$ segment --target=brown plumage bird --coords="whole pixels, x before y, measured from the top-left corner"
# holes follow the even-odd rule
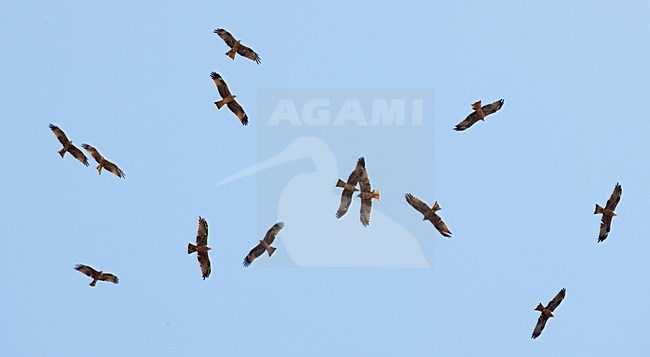
[[[599,236],[598,241],[599,243],[603,241],[607,238],[609,233],[611,229],[612,218],[618,214],[613,210],[615,210],[621,198],[622,193],[622,189],[621,185],[617,183],[613,191],[604,208],[597,204],[596,203],[594,214],[602,214],[601,221]]]
[[[86,166],[90,166],[89,165],[87,158],[80,149],[73,145],[72,141],[68,140],[66,134],[58,127],[52,124],[49,124],[49,127],[63,146],[63,149],[58,151],[59,155],[63,158],[66,152],[68,152],[74,157]]]
[[[98,151],[98,150],[93,147],[85,143],[81,145],[96,161],[99,165],[96,168],[100,175],[103,168],[117,176],[121,178],[125,178],[125,174],[118,166],[104,158]]]
[[[244,45],[242,45],[240,40],[236,40],[229,32],[220,28],[213,31],[214,33],[218,34],[231,49],[227,52],[225,54],[229,57],[234,60],[235,56],[235,53],[252,60],[258,64],[260,64],[261,60],[258,54],[250,48]]]
[[[74,269],[92,278],[94,280],[89,284],[92,288],[96,285],[97,281],[107,281],[116,284],[120,283],[118,277],[110,273],[105,273],[102,271],[98,271],[91,267],[86,265],[78,264],[77,264]]]
[[[380,199],[380,190],[372,190],[370,181],[366,169],[362,169],[359,181],[360,187],[361,192],[357,195],[361,200],[360,216],[360,220],[363,225],[367,227],[370,222],[370,217],[372,206],[372,199],[379,201]]]
[[[565,297],[566,293],[566,289],[563,288],[545,307],[539,302],[538,306],[534,309],[541,312],[540,316],[532,334],[532,338],[535,339],[540,336],[544,328],[546,323],[549,318],[554,317],[553,311],[558,307]]]
[[[244,126],[248,125],[248,118],[244,110],[239,103],[235,100],[236,96],[231,94],[228,87],[223,79],[220,75],[215,72],[211,72],[211,77],[215,84],[222,99],[222,100],[214,103],[219,110],[225,104],[236,116]]]
[[[504,103],[504,99],[500,100],[484,106],[481,106],[481,101],[478,101],[472,104],[474,111],[465,118],[465,119],[455,126],[454,130],[459,131],[463,131],[467,129],[479,121],[485,121],[485,117],[496,112],[496,111],[500,110]]]
[[[269,257],[271,257],[277,248],[271,246],[275,239],[278,233],[284,228],[285,224],[282,222],[278,222],[269,229],[263,239],[259,240],[259,244],[252,249],[244,259],[243,263],[244,267],[248,267],[254,261],[258,258],[266,251]]]
[[[203,280],[209,277],[211,272],[211,263],[209,258],[208,251],[212,249],[211,247],[207,245],[208,231],[208,226],[207,222],[204,218],[200,217],[199,218],[196,240],[196,245],[191,244],[193,243],[188,243],[188,254],[192,253],[197,252],[197,256],[200,266],[202,274]]]
[[[341,200],[340,205],[336,213],[336,217],[340,218],[347,212],[352,200],[353,193],[357,191],[356,185],[359,181],[361,177],[361,173],[365,168],[365,161],[364,157],[360,157],[357,162],[356,166],[352,173],[349,176],[347,182],[340,179],[339,178],[336,184],[336,187],[342,187],[343,191],[341,195]]]
[[[429,220],[434,226],[444,237],[451,238],[452,234],[447,226],[436,212],[442,209],[441,208],[437,201],[434,203],[433,207],[430,207],[419,199],[408,192],[405,196],[407,202],[418,211],[423,214],[423,220]]]

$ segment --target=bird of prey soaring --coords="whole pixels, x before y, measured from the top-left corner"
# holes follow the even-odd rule
[[[277,248],[271,246],[280,230],[284,228],[284,222],[278,222],[269,229],[263,239],[259,240],[259,244],[250,251],[243,261],[243,266],[248,267],[254,261],[259,257],[266,251],[270,258]]]
[[[365,161],[364,157],[360,157],[357,162],[356,166],[352,173],[349,176],[347,182],[340,179],[339,178],[336,184],[336,187],[342,187],[343,191],[341,195],[341,202],[339,207],[336,213],[336,218],[341,218],[347,212],[352,200],[353,193],[359,190],[356,187],[356,186],[360,179],[362,170],[365,170]]]
[[[63,159],[65,152],[68,152],[74,157],[81,162],[86,166],[90,165],[89,164],[87,158],[82,152],[81,150],[74,146],[72,141],[68,140],[68,139],[64,132],[58,127],[52,124],[49,124],[49,127],[63,146],[63,148],[58,152]]]
[[[615,210],[620,200],[622,192],[622,188],[620,184],[617,183],[613,191],[604,208],[597,204],[596,203],[594,214],[602,214],[598,242],[602,242],[607,238],[610,231],[613,216],[617,216],[617,213],[613,210]]]
[[[76,270],[92,278],[94,280],[89,284],[92,288],[96,285],[97,281],[107,281],[116,284],[120,283],[118,277],[110,273],[105,273],[102,271],[98,271],[91,267],[86,265],[78,264],[75,267]]]
[[[564,298],[567,290],[563,288],[545,307],[539,302],[538,306],[534,309],[541,312],[540,316],[532,334],[532,338],[535,339],[540,336],[544,328],[547,321],[550,317],[554,317],[553,311],[557,308]]]
[[[214,33],[218,34],[231,49],[227,52],[225,54],[229,57],[234,60],[235,56],[235,53],[252,60],[258,64],[259,64],[261,60],[257,53],[250,48],[244,45],[242,45],[240,40],[236,40],[229,32],[220,28],[213,31]]]
[[[370,181],[366,169],[363,169],[361,172],[359,181],[361,192],[356,196],[361,199],[360,218],[361,222],[364,226],[368,226],[370,222],[370,215],[372,207],[372,199],[380,200],[380,190],[372,190]]]
[[[437,201],[434,204],[432,208],[431,208],[425,203],[420,200],[416,197],[409,193],[408,192],[405,196],[407,202],[418,211],[424,215],[423,220],[429,220],[434,226],[444,237],[451,238],[452,233],[450,231],[447,226],[442,220],[436,212],[437,211],[441,210],[441,208]]]
[[[207,222],[204,218],[200,217],[199,218],[196,240],[196,245],[191,244],[193,243],[188,243],[188,254],[195,252],[197,252],[197,257],[200,264],[203,280],[209,277],[211,272],[211,265],[208,253],[208,251],[212,249],[211,247],[207,245],[208,231],[208,226]]]
[[[467,129],[473,125],[477,122],[481,120],[485,121],[485,117],[496,112],[502,107],[504,103],[504,99],[502,99],[493,103],[481,106],[481,101],[477,101],[471,105],[474,110],[475,111],[468,115],[465,119],[455,126],[454,130],[458,131],[462,131]]]
[[[214,103],[219,110],[224,104],[234,113],[245,127],[248,123],[248,118],[246,114],[243,109],[236,100],[235,101],[236,96],[231,94],[225,82],[220,75],[215,72],[211,72],[211,76],[217,88],[220,95],[223,99],[220,101]]]
[[[84,148],[96,161],[99,165],[96,168],[100,175],[103,168],[117,176],[121,178],[125,177],[124,173],[118,166],[104,158],[95,148],[87,144],[82,144],[82,148]]]

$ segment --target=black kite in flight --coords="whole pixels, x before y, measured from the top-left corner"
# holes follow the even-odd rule
[[[270,258],[277,248],[271,246],[280,230],[285,226],[283,222],[278,222],[268,230],[265,236],[262,240],[259,240],[259,244],[250,251],[243,261],[243,266],[248,267],[254,261],[259,257],[266,251]]]
[[[81,162],[86,166],[90,166],[89,165],[87,158],[82,152],[82,151],[73,145],[72,141],[68,140],[68,139],[64,132],[58,127],[52,124],[49,124],[49,127],[63,146],[63,148],[58,152],[63,159],[65,152],[68,152],[74,157]]]
[[[405,196],[407,202],[418,211],[424,215],[423,220],[429,220],[434,226],[444,237],[451,238],[452,233],[450,231],[447,226],[442,220],[436,212],[442,209],[441,208],[437,201],[434,204],[432,208],[431,208],[425,203],[420,200],[416,197],[409,193],[408,192]]]
[[[540,336],[544,328],[547,321],[550,317],[554,317],[553,311],[558,307],[565,297],[566,289],[563,288],[545,307],[539,302],[538,306],[534,309],[541,312],[540,316],[532,334],[532,338],[535,339]]]
[[[107,281],[116,284],[120,283],[118,277],[110,273],[105,273],[102,271],[98,271],[91,267],[86,265],[78,264],[75,267],[76,270],[92,278],[94,280],[89,284],[92,288],[96,285],[97,281]]]
[[[606,204],[605,208],[602,208],[600,205],[596,204],[594,214],[602,214],[598,242],[602,242],[607,238],[609,233],[611,229],[611,225],[613,216],[617,216],[617,213],[613,210],[615,210],[620,200],[622,192],[622,188],[620,184],[617,183],[611,195]]]
[[[214,33],[218,34],[231,49],[227,52],[225,54],[229,57],[234,60],[235,56],[235,53],[252,60],[258,64],[259,64],[261,60],[257,53],[250,48],[244,45],[242,45],[240,40],[236,40],[229,32],[220,28],[213,31]]]
[[[454,130],[458,131],[462,131],[467,129],[473,125],[477,122],[481,120],[485,121],[485,117],[496,112],[502,107],[504,103],[504,99],[495,102],[481,107],[481,101],[478,101],[472,104],[474,111],[465,118],[465,119],[455,126]]]
[[[118,166],[104,158],[95,148],[87,144],[82,144],[82,148],[84,148],[96,161],[99,165],[96,168],[100,175],[103,168],[117,176],[121,178],[125,177],[124,173]]]
[[[219,110],[224,104],[234,113],[245,127],[248,123],[248,118],[246,114],[243,109],[236,100],[235,101],[236,96],[231,94],[225,82],[220,75],[215,72],[211,72],[211,76],[217,88],[220,95],[223,99],[220,101],[214,103]]]
[[[188,242],[188,254],[195,252],[197,252],[197,257],[200,264],[203,280],[209,277],[211,272],[211,265],[208,253],[208,251],[212,249],[211,247],[207,245],[208,231],[208,226],[207,221],[203,218],[199,216],[198,230],[197,228],[196,245]]]

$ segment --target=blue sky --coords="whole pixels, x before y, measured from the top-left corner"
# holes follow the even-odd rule
[[[205,352],[211,355],[432,355],[449,356],[648,355],[648,250],[645,215],[650,177],[646,156],[648,124],[645,104],[650,87],[649,4],[641,1],[443,2],[380,5],[370,1],[307,4],[281,1],[260,3],[170,2],[153,6],[137,2],[6,2],[0,15],[0,96],[2,184],[0,274],[3,279],[0,331],[0,355],[96,356],[137,355],[176,356]],[[290,218],[256,210],[260,183],[252,176],[219,187],[215,183],[268,157],[258,154],[263,120],[257,116],[260,90],[267,88],[356,88],[433,89],[435,94],[430,139],[407,152],[395,141],[395,151],[414,164],[408,172],[387,169],[382,158],[352,150],[339,169],[349,171],[360,154],[367,155],[371,178],[382,191],[382,209],[408,224],[409,233],[427,242],[432,259],[431,269],[264,267],[263,260],[244,270],[240,260],[274,222],[284,220],[289,234]],[[76,144],[90,143],[127,173],[125,181],[87,168],[68,157],[63,160],[55,153],[61,147],[47,127],[50,122],[59,125]],[[397,197],[411,191],[429,203],[438,199],[455,238],[446,241]],[[232,116],[211,104],[217,99],[209,71],[219,71],[249,114],[252,125],[244,129]],[[213,275],[202,282],[195,256],[186,256],[186,244],[194,239],[198,215],[208,218]],[[593,214],[594,203],[604,204],[617,181],[623,185],[623,194],[609,239],[596,245],[599,218]],[[493,101],[505,97],[504,109],[463,133],[452,131],[475,100]],[[223,27],[261,54],[262,64],[223,56],[227,49],[211,30]],[[568,295],[538,340],[529,339],[538,315],[533,309],[538,302],[546,303],[564,286]],[[79,262],[118,274],[122,283],[89,288],[89,280],[72,269]]]

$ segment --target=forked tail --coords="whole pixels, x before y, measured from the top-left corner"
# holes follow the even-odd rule
[[[269,246],[267,250],[269,257],[271,257],[276,250],[276,248],[271,246]]]
[[[380,201],[380,191],[378,190],[373,190],[371,193],[371,199],[377,199],[375,200]]]
[[[537,311],[543,311],[544,309],[544,307],[540,302],[535,309]]]
[[[341,187],[345,188],[346,186],[346,182],[340,179],[339,178],[336,184],[336,187]]]
[[[596,203],[595,208],[594,214],[598,214],[602,213],[604,209],[602,207],[597,204]]]
[[[197,251],[197,247],[191,243],[188,243],[188,254],[190,254]]]

